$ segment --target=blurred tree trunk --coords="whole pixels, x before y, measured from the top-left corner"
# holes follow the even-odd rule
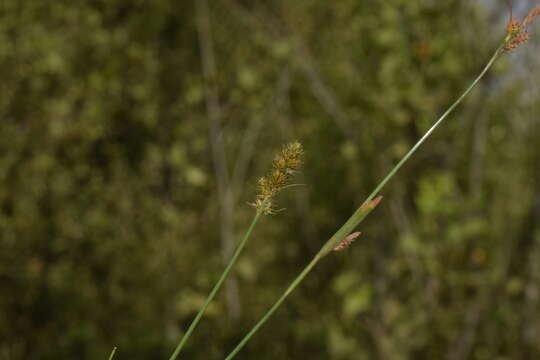
[[[223,264],[227,264],[234,251],[234,201],[229,179],[226,154],[221,127],[222,118],[218,90],[216,84],[216,61],[213,49],[210,18],[207,0],[196,0],[197,22],[197,28],[199,39],[202,67],[205,82],[207,115],[210,131],[210,144],[216,180],[219,203],[220,225],[220,232]],[[231,273],[225,284],[226,301],[229,316],[233,319],[237,319],[240,314],[240,304],[236,277]]]

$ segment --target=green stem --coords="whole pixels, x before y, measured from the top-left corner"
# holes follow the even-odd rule
[[[109,358],[108,359],[108,360],[112,360],[114,356],[117,349],[117,347],[114,347],[111,353],[110,354]]]
[[[506,42],[503,42],[497,49],[482,71],[464,92],[443,114],[435,123],[396,165],[378,185],[368,197],[364,203],[367,203],[373,199],[402,166],[416,151],[432,133],[445,119],[462,101],[478,83],[491,67],[499,55],[501,54]]]
[[[464,92],[441,116],[435,123],[418,141],[377,186],[364,202],[363,204],[325,244],[312,260],[296,278],[292,282],[282,295],[259,321],[224,360],[230,360],[244,347],[247,342],[278,308],[286,298],[300,283],[315,266],[319,260],[331,251],[334,245],[338,243],[348,235],[368,214],[372,209],[366,210],[364,206],[374,199],[380,191],[431,134],[443,121],[462,101],[478,83],[482,77],[486,74],[502,51],[506,42],[503,42],[497,49],[487,64],[481,72]]]
[[[242,340],[231,353],[227,356],[225,360],[232,359],[242,348],[247,342],[277,309],[290,293],[297,287],[307,274],[308,274],[321,258],[321,257],[317,255],[312,260],[304,269],[300,274],[289,286],[281,296],[268,311],[251,330]]]
[[[205,302],[186,332],[175,349],[169,360],[176,360],[182,349],[205,312],[208,306],[213,299],[236,262],[238,257],[242,251],[248,240],[256,224],[262,215],[261,211],[258,210],[252,221],[242,240],[235,251],[231,259],[212,290],[208,296]]]

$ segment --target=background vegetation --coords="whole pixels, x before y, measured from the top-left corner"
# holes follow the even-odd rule
[[[297,138],[305,145],[306,159],[299,182],[308,186],[288,190],[279,203],[288,210],[261,221],[234,274],[187,345],[183,359],[222,359],[326,240],[363,200],[365,196],[482,67],[503,36],[507,15],[503,2],[407,0],[275,1],[217,0],[213,1],[127,0],[65,1],[1,0],[0,15],[0,359],[103,359],[118,345],[117,359],[166,359],[201,304],[254,211],[245,203],[253,201],[257,177],[265,173],[281,144]],[[384,190],[385,200],[362,226],[363,236],[347,251],[325,260],[241,353],[238,359],[540,359],[540,115],[538,48],[534,42],[503,58],[454,115]],[[529,9],[534,2],[519,1],[514,10]]]

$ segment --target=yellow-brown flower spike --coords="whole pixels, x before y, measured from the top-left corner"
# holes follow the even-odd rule
[[[303,154],[303,150],[302,145],[298,142],[294,142],[284,146],[279,154],[277,154],[273,161],[271,172],[266,176],[259,179],[258,182],[259,193],[256,198],[255,202],[251,204],[259,211],[265,214],[274,214],[273,203],[273,197],[287,185],[292,176],[301,164],[301,158]]]
[[[529,25],[540,15],[540,4],[530,11],[523,21],[524,22],[520,22],[518,18],[513,19],[510,12],[510,17],[509,21],[507,25],[507,33],[506,42],[504,48],[505,51],[509,51],[513,50],[517,48],[521,45],[527,42],[529,38],[529,33],[524,29]]]

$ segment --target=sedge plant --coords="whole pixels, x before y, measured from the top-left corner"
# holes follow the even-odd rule
[[[302,145],[298,142],[293,142],[283,147],[280,153],[277,154],[273,161],[272,169],[268,175],[258,180],[259,193],[252,205],[255,209],[255,214],[245,234],[236,249],[233,255],[199,311],[176,347],[169,360],[176,359],[212,301],[230,272],[248,241],[253,231],[261,216],[275,213],[274,199],[277,194],[288,186],[291,178],[300,165],[303,152]]]
[[[378,194],[387,183],[409,159],[436,129],[453,111],[473,89],[502,54],[513,50],[528,41],[529,35],[526,29],[540,13],[540,5],[529,12],[522,22],[518,19],[512,18],[511,12],[506,31],[506,36],[480,73],[465,90],[448,108],[437,120],[432,126],[389,172],[370,194],[363,203],[352,215],[321,248],[303,270],[289,285],[283,293],[263,316],[230,353],[224,360],[229,360],[235,357],[257,331],[273,314],[285,300],[322,259],[333,251],[340,251],[346,249],[361,233],[353,231],[379,203],[383,198]],[[303,152],[302,145],[296,141],[283,147],[281,152],[274,159],[271,172],[265,177],[260,178],[258,182],[259,192],[253,204],[255,211],[254,217],[230,260],[199,311],[180,340],[169,360],[174,360],[178,357],[186,343],[230,272],[248,241],[255,227],[262,215],[266,215],[275,213],[274,202],[275,195],[287,187],[292,176],[299,166]],[[111,359],[114,355],[115,348],[111,354]]]
[[[511,12],[506,31],[506,36],[488,61],[484,68],[466,89],[448,108],[431,127],[389,172],[370,194],[364,202],[324,245],[297,277],[292,281],[283,293],[224,360],[229,360],[235,357],[257,331],[272,315],[292,292],[323,258],[332,252],[346,249],[360,234],[359,232],[352,232],[378,204],[383,197],[378,194],[386,184],[409,159],[427,139],[433,132],[442,123],[473,89],[502,54],[516,49],[528,40],[529,34],[526,29],[540,13],[540,4],[530,11],[523,21],[512,18]]]

